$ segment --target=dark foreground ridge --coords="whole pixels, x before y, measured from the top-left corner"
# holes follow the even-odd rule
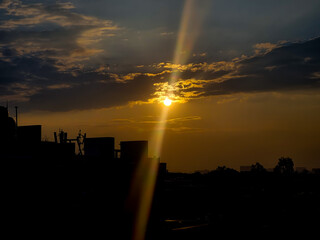
[[[3,230],[13,238],[28,238],[45,239],[53,237],[59,238],[118,239],[132,239],[136,218],[137,207],[144,195],[135,197],[132,187],[140,165],[144,169],[138,173],[142,180],[139,184],[149,183],[150,179],[143,177],[151,172],[156,178],[152,203],[146,233],[146,239],[222,239],[231,237],[259,238],[281,236],[288,238],[301,234],[305,236],[317,232],[320,217],[320,173],[316,168],[313,172],[303,171],[296,172],[291,158],[280,158],[273,171],[267,171],[258,163],[239,172],[225,167],[218,167],[216,170],[204,173],[197,172],[192,174],[167,172],[166,165],[157,159],[157,172],[149,166],[154,159],[148,158],[148,141],[129,141],[121,142],[119,150],[114,148],[114,138],[88,138],[80,133],[76,139],[68,139],[67,134],[61,131],[54,142],[41,142],[41,126],[17,126],[14,120],[9,117],[6,108],[0,108],[0,127],[1,132],[0,153],[3,182],[2,192],[3,196],[2,208]],[[79,154],[75,154],[76,145],[80,148]],[[139,192],[139,186],[134,191]]]

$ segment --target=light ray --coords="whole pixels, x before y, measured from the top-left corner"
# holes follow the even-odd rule
[[[142,159],[136,171],[135,178],[134,176],[131,192],[131,196],[135,196],[135,200],[138,199],[137,204],[133,229],[133,240],[142,240],[144,239],[151,207],[154,190],[158,171],[159,161],[157,160],[161,153],[169,109],[169,107],[163,107],[158,123],[151,137],[151,143],[154,144],[153,149],[155,154],[154,158],[148,160]],[[197,0],[197,6],[195,0],[186,0],[184,5],[176,47],[173,60],[173,64],[185,64],[191,53],[195,40],[197,37],[200,30],[200,26],[204,15],[204,10],[199,12],[199,9],[209,9],[204,7],[203,3],[209,1],[203,0],[201,5]],[[170,86],[179,80],[180,71],[172,69],[173,70],[170,78],[168,81],[168,87],[169,91],[166,92],[166,96],[161,96],[169,106],[169,100],[176,98],[172,89]],[[200,7],[195,11],[196,6]]]
[[[188,27],[190,24],[192,13],[192,9],[194,4],[194,0],[186,0],[184,7],[184,8],[180,25],[180,30],[179,32],[174,55],[173,64],[181,64],[185,62],[185,58],[186,60],[190,54],[190,53],[192,46],[192,40],[191,36],[187,36],[188,31]],[[176,82],[178,79],[178,71],[174,71],[171,76],[170,83]]]
[[[175,53],[174,51],[173,65],[182,65],[186,63],[190,56],[193,50],[195,42],[199,35],[204,18],[208,12],[210,1],[204,0],[200,1],[190,0],[186,0],[184,6],[182,17],[180,25],[180,29],[178,35],[178,40],[177,38]],[[172,72],[172,74],[168,84],[176,83],[179,79],[180,72],[176,70]]]
[[[159,164],[159,157],[152,157],[154,158],[141,159],[135,173],[132,184],[131,188],[131,192],[129,196],[129,201],[133,202],[133,205],[137,204],[136,206],[133,206],[135,218],[133,224],[133,240],[143,240],[145,236],[147,225],[149,218],[152,201],[154,193],[158,170]],[[164,107],[159,121],[155,130],[152,137],[151,142],[155,143],[155,152],[156,156],[160,156],[161,151],[162,147],[165,130],[164,130],[168,113],[168,107]]]

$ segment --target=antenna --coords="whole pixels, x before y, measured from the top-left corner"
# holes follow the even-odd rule
[[[16,127],[18,127],[18,106],[15,106],[16,114]]]

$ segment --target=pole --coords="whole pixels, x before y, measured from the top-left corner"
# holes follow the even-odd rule
[[[16,116],[16,127],[18,127],[18,108],[19,107],[15,106]]]

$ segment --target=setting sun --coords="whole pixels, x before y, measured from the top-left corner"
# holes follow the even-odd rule
[[[169,106],[172,104],[172,100],[171,100],[168,98],[167,97],[164,101],[164,105]]]

